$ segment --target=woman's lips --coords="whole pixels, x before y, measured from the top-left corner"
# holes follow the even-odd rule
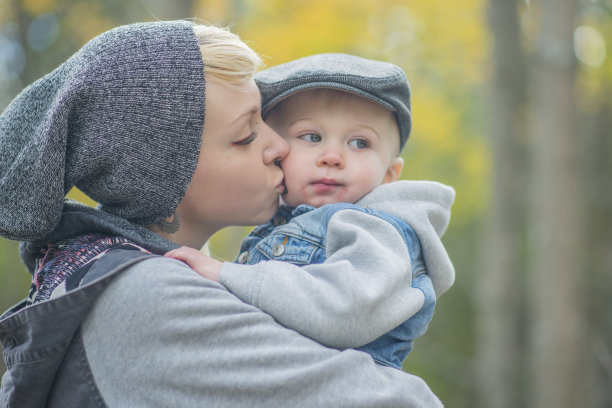
[[[279,184],[276,189],[276,191],[280,194],[286,194],[288,191],[286,187],[285,181],[284,178],[283,179]]]

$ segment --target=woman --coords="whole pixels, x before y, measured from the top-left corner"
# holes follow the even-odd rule
[[[277,164],[287,153],[287,144],[261,121],[259,93],[251,78],[260,60],[246,45],[228,31],[181,22],[157,22],[120,27],[96,37],[57,69],[22,91],[0,118],[0,235],[22,241],[21,256],[35,275],[28,300],[5,313],[0,322],[0,336],[8,369],[2,381],[1,406],[371,406],[437,406],[441,404],[419,377],[376,365],[364,352],[331,350],[277,324],[270,316],[238,300],[217,283],[203,280],[184,264],[159,256],[180,244],[200,248],[215,231],[229,225],[249,225],[267,221],[276,211],[283,175]],[[101,204],[96,210],[63,199],[66,193],[75,185]]]

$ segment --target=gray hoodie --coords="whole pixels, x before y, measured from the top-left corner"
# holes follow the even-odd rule
[[[107,265],[91,268],[85,285],[64,295],[15,312],[8,312],[0,321],[0,333],[9,370],[2,379],[0,406],[21,407],[18,398],[32,398],[33,394],[49,406],[77,406],[74,401],[97,401],[95,406],[124,407],[268,407],[440,407],[441,403],[422,379],[396,369],[377,365],[368,354],[350,349],[342,351],[327,347],[281,325],[261,310],[243,302],[222,285],[202,278],[180,261],[133,251],[138,258],[112,268]],[[128,236],[140,245],[147,246],[150,237],[148,230],[136,231],[123,220],[100,211],[70,204],[56,232],[64,231],[67,236],[93,225],[105,233]],[[340,243],[346,236],[340,231],[333,239]],[[57,318],[55,322],[39,317],[45,314]],[[84,314],[84,320],[74,319],[76,312]],[[12,392],[13,386],[22,391],[19,395]],[[59,328],[70,323],[71,331]]]

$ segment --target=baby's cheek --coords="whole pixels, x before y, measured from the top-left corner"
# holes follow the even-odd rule
[[[298,194],[297,193],[297,189],[295,188],[291,189],[288,185],[287,188],[287,193],[282,195],[281,197],[283,201],[287,206],[294,207],[298,206],[300,204],[305,202],[305,200]]]

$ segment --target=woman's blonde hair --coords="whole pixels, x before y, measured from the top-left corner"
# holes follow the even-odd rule
[[[233,84],[237,84],[252,77],[259,67],[263,65],[262,60],[259,55],[241,40],[238,35],[225,28],[201,24],[195,24],[193,28],[199,43],[204,64],[204,68],[206,79],[214,80],[225,83]]]

